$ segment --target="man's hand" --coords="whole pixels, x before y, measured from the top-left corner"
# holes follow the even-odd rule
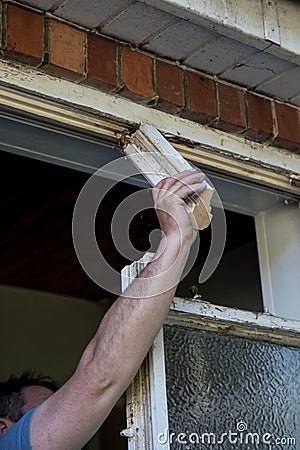
[[[204,181],[204,175],[196,170],[187,170],[173,177],[162,179],[153,189],[153,196],[154,204],[159,221],[161,229],[167,239],[178,240],[182,243],[192,244],[196,237],[197,231],[193,229],[192,223],[184,201],[190,195],[196,194],[200,195],[206,188]]]

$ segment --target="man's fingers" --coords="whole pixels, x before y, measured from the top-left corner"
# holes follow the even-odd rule
[[[192,169],[190,170],[186,170],[175,175],[171,177],[167,177],[161,180],[155,187],[161,189],[162,187],[166,190],[167,190],[175,184],[182,180],[195,176],[204,176],[204,175],[196,170]]]
[[[161,193],[167,191],[176,195],[181,198],[195,192],[201,193],[205,190],[206,186],[203,182],[204,178],[205,178],[204,174],[195,170],[188,170],[190,171],[185,171],[178,174],[173,177],[163,179],[156,185],[154,189],[157,190],[154,194],[156,198]]]
[[[196,198],[206,189],[206,185],[203,183],[196,183],[192,185],[183,185],[176,191],[173,194],[177,196],[182,199],[184,199],[188,197],[189,196],[193,196]]]
[[[206,189],[206,185],[204,182],[205,175],[196,171],[185,171],[173,177],[164,179],[154,187],[158,190],[155,192],[155,196],[157,199],[160,195],[164,195],[166,191],[177,196],[182,199],[186,197],[195,193],[200,194]]]
[[[201,193],[205,190],[206,186],[204,182],[204,175],[196,173],[192,173],[183,178],[184,179],[179,180],[173,184],[169,191],[170,192],[177,195],[177,196],[182,197],[182,192],[185,192],[187,188],[191,188],[191,190],[197,192],[199,191]]]
[[[155,185],[152,191],[154,200],[157,200],[161,195],[165,195],[166,191],[170,192],[170,191],[175,184],[176,183],[178,182],[177,176],[173,176],[175,177],[168,177],[163,179],[158,183]]]

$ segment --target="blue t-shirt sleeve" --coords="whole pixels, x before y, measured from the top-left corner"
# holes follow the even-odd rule
[[[34,408],[26,414],[7,432],[4,435],[0,440],[0,450],[32,450],[30,440],[30,427],[33,414],[36,408]]]

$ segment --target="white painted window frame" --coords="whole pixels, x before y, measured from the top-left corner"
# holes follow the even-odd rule
[[[184,326],[212,332],[290,346],[300,347],[300,321],[287,319],[264,313],[255,313],[211,304],[195,298],[187,299],[174,297],[166,323],[173,326]],[[158,440],[159,435],[169,429],[168,420],[165,363],[163,329],[161,329],[156,338],[149,352],[147,357],[127,393],[127,429],[120,432],[123,436],[128,438],[128,450],[170,450],[169,441],[161,444]],[[122,290],[124,291],[130,283],[149,263],[153,257],[153,253],[146,253],[142,259],[127,266],[122,271]]]
[[[265,310],[273,315],[282,317],[300,319],[300,307],[299,303],[300,281],[299,273],[300,261],[300,213],[299,204],[289,204],[279,207],[275,207],[269,210],[261,212],[254,217],[255,221],[257,244],[261,278],[262,291]]]
[[[128,450],[148,450],[154,447],[153,437],[158,433],[161,426],[167,427],[168,423],[167,405],[165,401],[166,397],[165,368],[164,362],[163,329],[161,329],[154,341],[153,345],[133,382],[127,391],[126,395],[127,413],[127,429],[121,431],[121,435],[128,438]],[[124,292],[128,286],[152,259],[155,254],[147,252],[140,261],[134,262],[130,265],[124,267],[121,273],[121,277],[122,291]],[[166,444],[160,446],[161,450],[168,450],[169,446]],[[156,399],[163,399],[157,403]]]

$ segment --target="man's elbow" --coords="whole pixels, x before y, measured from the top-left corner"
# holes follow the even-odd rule
[[[117,383],[114,364],[108,359],[104,357],[102,358],[97,358],[92,348],[89,346],[84,352],[79,363],[74,375],[82,379],[87,390],[93,395],[100,396],[111,388]]]

